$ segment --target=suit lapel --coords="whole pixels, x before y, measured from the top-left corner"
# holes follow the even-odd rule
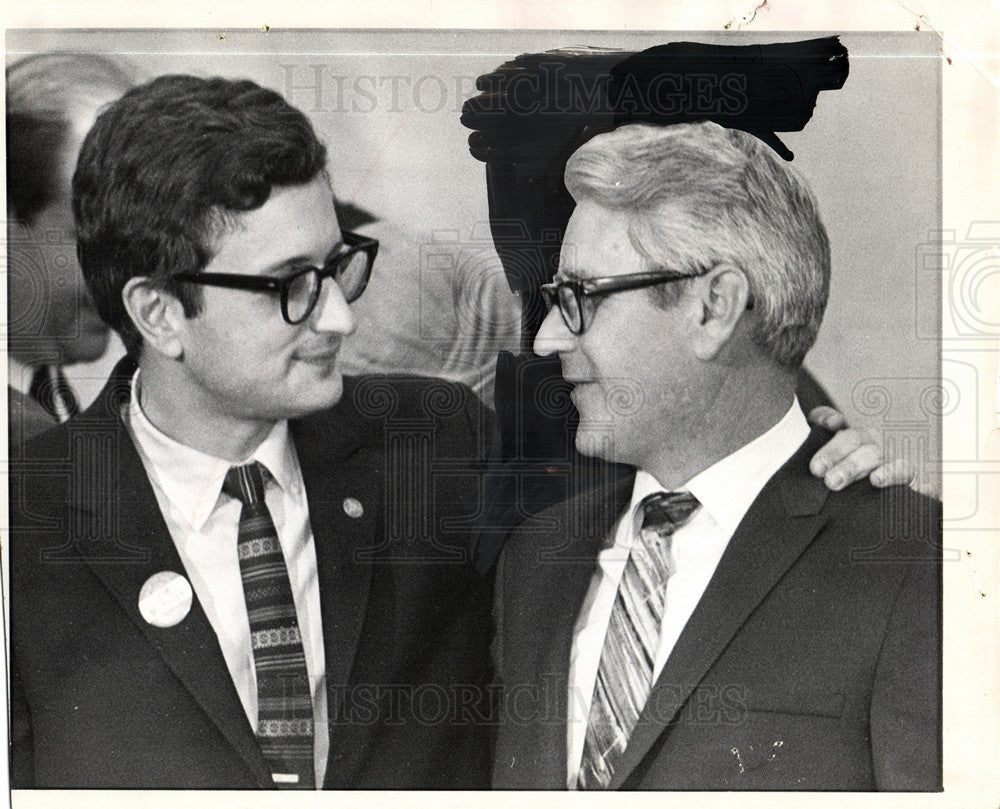
[[[191,696],[242,759],[261,787],[272,787],[269,773],[224,659],[215,634],[196,596],[188,615],[176,626],[163,628],[150,625],[139,612],[138,599],[141,588],[150,575],[163,571],[186,573],[164,521],[144,467],[119,416],[119,407],[128,401],[128,383],[134,366],[124,359],[94,405],[74,421],[71,456],[74,460],[74,480],[81,482],[81,489],[73,494],[72,508],[78,513],[76,526],[101,540],[108,531],[113,543],[77,541],[72,546],[189,692]],[[109,463],[107,477],[99,474],[100,465]]]
[[[544,638],[554,638],[556,642],[545,645],[548,650],[546,670],[565,676],[568,672],[573,630],[594,571],[597,556],[629,499],[634,476],[629,475],[564,503],[565,511],[558,520],[559,540],[565,546],[538,560],[537,568],[544,577],[537,594],[545,599],[546,608],[539,610],[538,616],[546,622],[545,631],[539,635]],[[564,532],[568,523],[572,534],[567,544]]]
[[[552,522],[553,526],[544,544],[530,536],[518,558],[518,566],[505,573],[505,580],[511,583],[515,603],[504,608],[516,610],[520,618],[506,634],[510,655],[530,678],[544,678],[540,686],[545,694],[546,711],[555,706],[554,716],[566,717],[569,669],[574,628],[594,572],[597,556],[630,497],[634,475],[630,474],[547,509],[533,519]],[[565,722],[534,722],[534,728],[539,737],[532,746],[541,753],[536,760],[541,770],[528,781],[552,789],[564,789],[567,769],[567,740]]]
[[[353,397],[347,391],[334,411],[290,424],[305,484],[316,553],[324,639],[329,718],[332,735],[346,695],[344,687],[349,681],[367,608],[373,566],[359,554],[378,547],[378,528],[384,525],[384,509],[382,493],[385,483],[383,437],[368,435],[353,406]]]
[[[808,473],[807,462],[829,436],[815,431],[765,487],[741,522],[729,543],[709,584],[681,634],[656,683],[610,784],[611,789],[621,788],[677,714],[685,702],[751,614],[811,543],[826,519],[819,513],[828,494],[823,482]]]

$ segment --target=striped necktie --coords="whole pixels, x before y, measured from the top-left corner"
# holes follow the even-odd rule
[[[643,518],[638,539],[633,545],[621,580],[609,623],[594,689],[577,786],[581,789],[602,789],[608,786],[651,691],[653,666],[661,629],[668,577],[674,572],[671,559],[671,537],[675,530],[685,523],[699,506],[697,499],[687,492],[661,492],[647,496],[639,505]]]
[[[62,423],[79,413],[79,406],[71,387],[63,374],[60,366],[53,364],[38,366],[33,374],[28,394],[39,403],[57,422]]]
[[[288,572],[272,519],[264,498],[264,477],[268,470],[258,462],[230,469],[222,490],[242,503],[238,534],[238,554],[245,601],[248,613],[258,693],[257,737],[277,788],[314,788],[314,724],[310,685]]]

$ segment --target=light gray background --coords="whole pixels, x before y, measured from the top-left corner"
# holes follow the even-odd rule
[[[914,460],[924,486],[937,490],[941,413],[958,394],[940,386],[939,278],[925,279],[926,254],[935,253],[940,223],[940,52],[932,33],[845,34],[841,38],[850,53],[850,74],[843,90],[820,92],[813,118],[802,133],[778,133],[795,154],[794,165],[811,181],[830,235],[833,252],[833,285],[823,328],[806,364],[853,423],[875,425],[885,432],[889,452]],[[259,31],[219,32],[121,30],[111,32],[9,31],[6,42],[8,62],[34,51],[67,50],[120,54],[144,79],[166,72],[247,77],[281,91],[311,116],[330,150],[330,169],[336,192],[426,240],[436,231],[456,231],[465,239],[482,234],[487,215],[484,169],[466,149],[469,131],[459,124],[460,103],[475,92],[473,79],[518,54],[576,45],[593,45],[635,50],[678,40],[741,44],[809,39],[805,32],[750,34],[644,32],[415,32]],[[320,66],[325,78],[322,97],[316,98],[314,66]],[[77,372],[101,382],[106,364]]]

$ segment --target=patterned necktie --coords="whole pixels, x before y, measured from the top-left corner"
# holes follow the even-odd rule
[[[73,391],[58,365],[51,364],[39,366],[33,374],[28,394],[34,399],[57,421],[61,423],[78,414],[79,406]]]
[[[653,666],[660,633],[665,601],[667,580],[674,571],[671,560],[671,535],[685,523],[699,506],[697,499],[687,492],[660,492],[646,497],[640,504],[643,520],[639,533],[639,541],[634,543],[621,580],[608,627],[592,700],[578,782],[579,789],[606,789],[651,691]]]
[[[257,737],[277,788],[313,789],[315,783],[314,762],[314,726],[311,693],[302,642],[286,565],[271,516],[264,499],[264,475],[268,472],[259,462],[229,469],[222,491],[243,502],[238,531],[238,556],[250,628],[258,695]]]

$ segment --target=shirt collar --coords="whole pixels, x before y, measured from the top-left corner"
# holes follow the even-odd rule
[[[8,363],[8,380],[9,386],[18,392],[27,396],[29,393],[32,379],[37,367],[27,365],[8,353],[7,357]]]
[[[752,441],[694,476],[677,490],[687,490],[696,497],[707,512],[731,536],[755,500],[768,481],[795,452],[809,435],[809,427],[796,396],[788,411],[775,425]],[[650,473],[639,470],[636,475],[629,513],[634,515],[638,504],[648,495],[665,489]]]
[[[216,506],[226,474],[232,466],[258,461],[265,466],[273,479],[284,492],[292,486],[296,466],[294,449],[289,438],[287,420],[278,421],[250,456],[237,464],[207,454],[178,442],[165,434],[148,420],[139,403],[140,382],[138,369],[132,377],[128,421],[137,446],[147,468],[178,515],[195,531],[200,531]]]

